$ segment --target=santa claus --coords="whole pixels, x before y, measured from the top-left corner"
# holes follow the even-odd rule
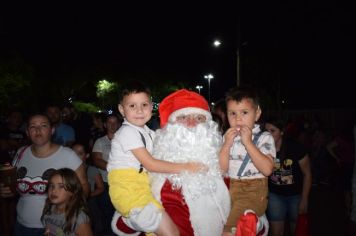
[[[218,130],[218,125],[212,119],[207,101],[200,95],[194,92],[183,89],[173,93],[164,99],[159,106],[159,110],[161,125],[161,129],[157,130],[154,145],[153,156],[158,159],[177,163],[190,162],[202,162],[208,167],[208,171],[204,170],[200,172],[194,173],[183,172],[179,174],[162,174],[156,173],[152,174],[152,190],[157,199],[161,201],[166,211],[178,227],[181,235],[186,236],[194,235],[197,236],[221,236],[224,224],[230,211],[230,196],[220,171],[218,155],[222,142],[222,138],[221,134]]]

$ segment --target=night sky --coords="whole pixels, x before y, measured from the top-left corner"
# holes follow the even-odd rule
[[[281,100],[285,100],[285,106],[294,109],[354,107],[355,96],[351,84],[355,77],[354,69],[356,46],[356,17],[352,7],[341,7],[298,4],[280,5],[210,5],[206,3],[198,5],[172,3],[151,5],[138,3],[134,6],[120,5],[105,5],[102,3],[90,5],[22,5],[1,7],[0,44],[1,52],[15,52],[35,68],[37,79],[45,81],[61,81],[65,83],[68,74],[75,73],[93,74],[104,77],[110,74],[115,80],[121,76],[136,78],[159,78],[164,80],[187,81],[193,87],[198,84],[203,85],[202,94],[208,96],[208,82],[202,77],[208,73],[213,73],[215,77],[211,82],[211,96],[213,101],[222,97],[229,88],[236,85],[236,61],[238,47],[241,58],[241,83],[253,84],[266,89],[268,93],[273,93],[270,88],[280,86]],[[215,48],[211,45],[214,39],[219,39],[223,42],[220,48]]]

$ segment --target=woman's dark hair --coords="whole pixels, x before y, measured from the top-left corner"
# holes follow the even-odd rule
[[[271,116],[273,117],[269,117],[264,120],[264,124],[268,123],[271,124],[279,129],[279,130],[284,131],[286,125],[285,121],[278,117]]]
[[[212,118],[218,123],[219,127],[223,134],[226,132],[229,127],[229,124],[227,118],[227,110],[226,103],[224,99],[221,99],[217,101],[213,107],[212,112]],[[219,116],[219,118],[215,117],[218,116]],[[222,121],[219,121],[220,120]]]
[[[76,221],[79,214],[82,211],[89,216],[89,211],[86,204],[86,200],[84,192],[82,186],[78,177],[77,176],[76,172],[71,169],[67,168],[60,168],[62,169],[55,170],[52,174],[49,180],[49,184],[54,176],[58,175],[62,178],[65,190],[71,192],[72,196],[68,203],[65,207],[65,222],[63,228],[63,232],[67,234],[73,231],[77,222]],[[48,197],[47,197],[46,201],[41,218],[42,222],[45,215],[51,215],[53,210],[53,205],[50,201]]]
[[[29,123],[32,119],[32,118],[36,116],[40,116],[45,117],[48,121],[51,127],[52,127],[52,123],[51,123],[50,119],[46,113],[42,112],[34,112],[36,113],[31,113],[28,117],[26,124],[26,127],[28,127]]]

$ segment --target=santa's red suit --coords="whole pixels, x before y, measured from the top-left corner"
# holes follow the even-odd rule
[[[207,172],[171,174],[152,174],[152,190],[157,199],[161,201],[165,209],[179,229],[181,236],[219,236],[223,233],[223,228],[230,210],[230,195],[221,175],[219,164],[218,155],[222,142],[222,137],[218,130],[217,124],[211,120],[211,116],[208,104],[204,98],[197,93],[185,90],[180,90],[165,98],[160,104],[159,109],[162,129],[157,131],[154,146],[153,156],[158,159],[177,163],[186,162],[203,162],[209,169]],[[175,122],[177,117],[192,115],[205,115],[206,121],[198,124],[194,127],[186,127],[182,124]]]

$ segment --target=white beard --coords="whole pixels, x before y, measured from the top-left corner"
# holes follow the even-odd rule
[[[207,173],[202,172],[194,173],[183,172],[179,174],[156,174],[168,179],[172,183],[172,188],[177,189],[183,187],[183,191],[189,191],[191,196],[194,198],[198,198],[201,194],[205,194],[216,190],[216,177],[220,178],[221,174],[218,157],[218,153],[222,143],[222,137],[215,122],[211,121],[208,121],[200,124],[193,128],[187,128],[180,124],[169,124],[163,129],[156,131],[154,143],[153,156],[158,159],[176,163],[199,162],[203,163],[208,166],[209,170]]]
[[[189,208],[190,218],[189,218],[196,236],[204,236],[208,235],[215,236],[220,236],[230,210],[230,195],[221,175],[218,155],[222,142],[222,137],[215,122],[208,121],[193,128],[186,128],[180,124],[168,124],[163,130],[157,130],[154,142],[153,156],[158,159],[176,163],[197,162],[201,162],[208,166],[209,170],[206,172],[200,172],[194,173],[182,172],[179,174],[173,174],[151,173],[152,179],[152,192],[159,201],[162,186],[166,179],[170,181],[173,189],[177,189],[181,188],[182,194]]]

